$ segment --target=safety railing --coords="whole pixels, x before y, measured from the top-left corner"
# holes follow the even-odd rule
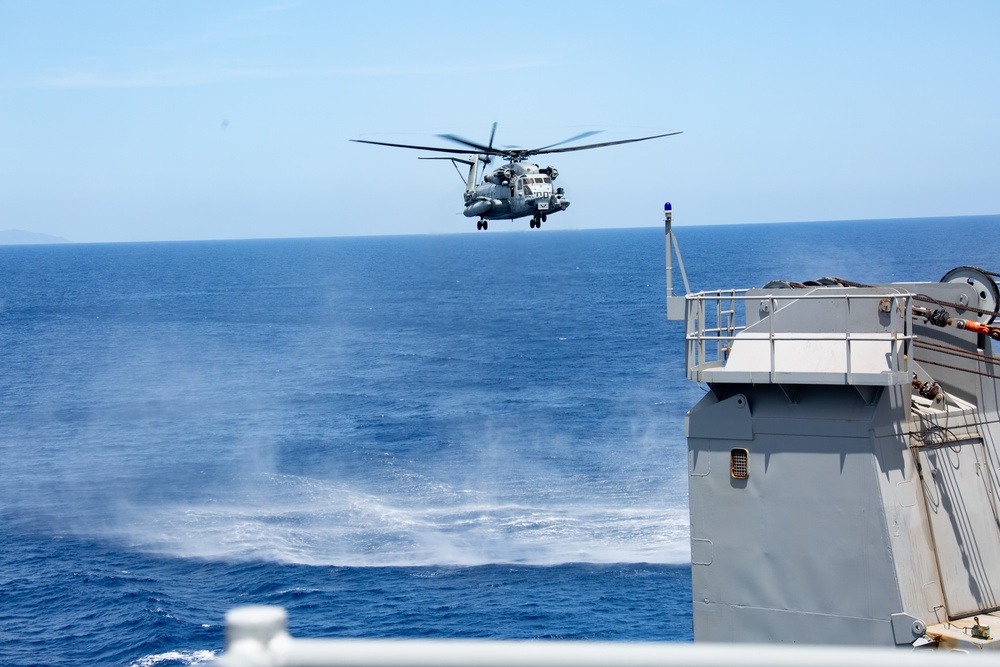
[[[908,351],[912,335],[912,294],[902,291],[871,288],[819,288],[809,291],[799,288],[774,290],[723,290],[689,294],[686,298],[686,354],[687,378],[699,382],[721,382],[855,384],[887,385],[909,380]],[[758,308],[757,317],[747,320],[748,308]]]

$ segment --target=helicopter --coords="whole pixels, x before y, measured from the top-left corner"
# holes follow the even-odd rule
[[[453,154],[448,157],[420,157],[424,159],[450,160],[465,181],[464,214],[468,218],[478,217],[477,230],[488,230],[488,220],[520,218],[530,216],[529,228],[540,228],[548,215],[568,209],[570,203],[563,187],[553,188],[553,182],[560,172],[554,167],[530,163],[525,160],[535,155],[576,151],[644,141],[679,134],[674,132],[638,138],[568,147],[564,145],[600,133],[600,131],[589,131],[553,144],[531,149],[512,147],[500,148],[493,145],[497,125],[494,121],[488,144],[484,145],[452,134],[442,134],[437,137],[462,145],[467,148],[448,148],[352,139],[353,142]],[[489,166],[496,155],[507,161],[502,167],[490,171]],[[483,179],[477,183],[479,163],[483,163]],[[468,171],[464,176],[458,164],[467,165]]]

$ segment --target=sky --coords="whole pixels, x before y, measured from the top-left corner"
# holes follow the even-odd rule
[[[588,141],[608,141],[673,131],[683,134],[651,141],[536,158],[542,166],[555,165],[572,206],[546,221],[545,230],[659,226],[665,201],[671,201],[676,225],[1000,214],[1000,2],[893,0],[526,2],[354,2],[294,1],[0,0],[0,230],[19,229],[84,242],[149,241],[401,234],[476,233],[475,220],[461,216],[463,181],[448,162],[417,160],[424,153],[349,142],[354,139],[451,146],[437,134],[451,133],[484,142],[497,121],[497,145],[544,146],[591,129],[604,131]],[[489,230],[528,230],[525,219],[492,223]]]

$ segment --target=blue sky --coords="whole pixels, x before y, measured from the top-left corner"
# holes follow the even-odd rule
[[[446,162],[417,161],[417,152],[350,143],[352,138],[435,144],[434,134],[449,132],[484,141],[497,120],[497,144],[545,145],[593,128],[605,131],[595,141],[681,130],[681,135],[644,143],[550,156],[573,204],[544,227],[572,229],[660,225],[663,200],[673,201],[677,225],[997,214],[1000,206],[1000,2],[867,0],[772,2],[713,1],[484,3],[480,2],[193,2],[0,0],[0,229],[23,229],[85,242],[475,232],[474,221],[461,216],[462,180]],[[491,230],[528,229],[524,220],[491,224]]]

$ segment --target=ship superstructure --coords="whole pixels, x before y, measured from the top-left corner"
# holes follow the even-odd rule
[[[829,278],[802,284],[777,281],[758,289],[689,294],[686,303],[687,374],[708,391],[687,416],[694,625],[695,641],[725,641],[934,646],[971,649],[996,647],[988,628],[1000,626],[1000,536],[1000,380],[993,348],[1000,329],[991,325],[998,306],[997,288],[989,272],[961,266],[938,282],[865,285]]]

